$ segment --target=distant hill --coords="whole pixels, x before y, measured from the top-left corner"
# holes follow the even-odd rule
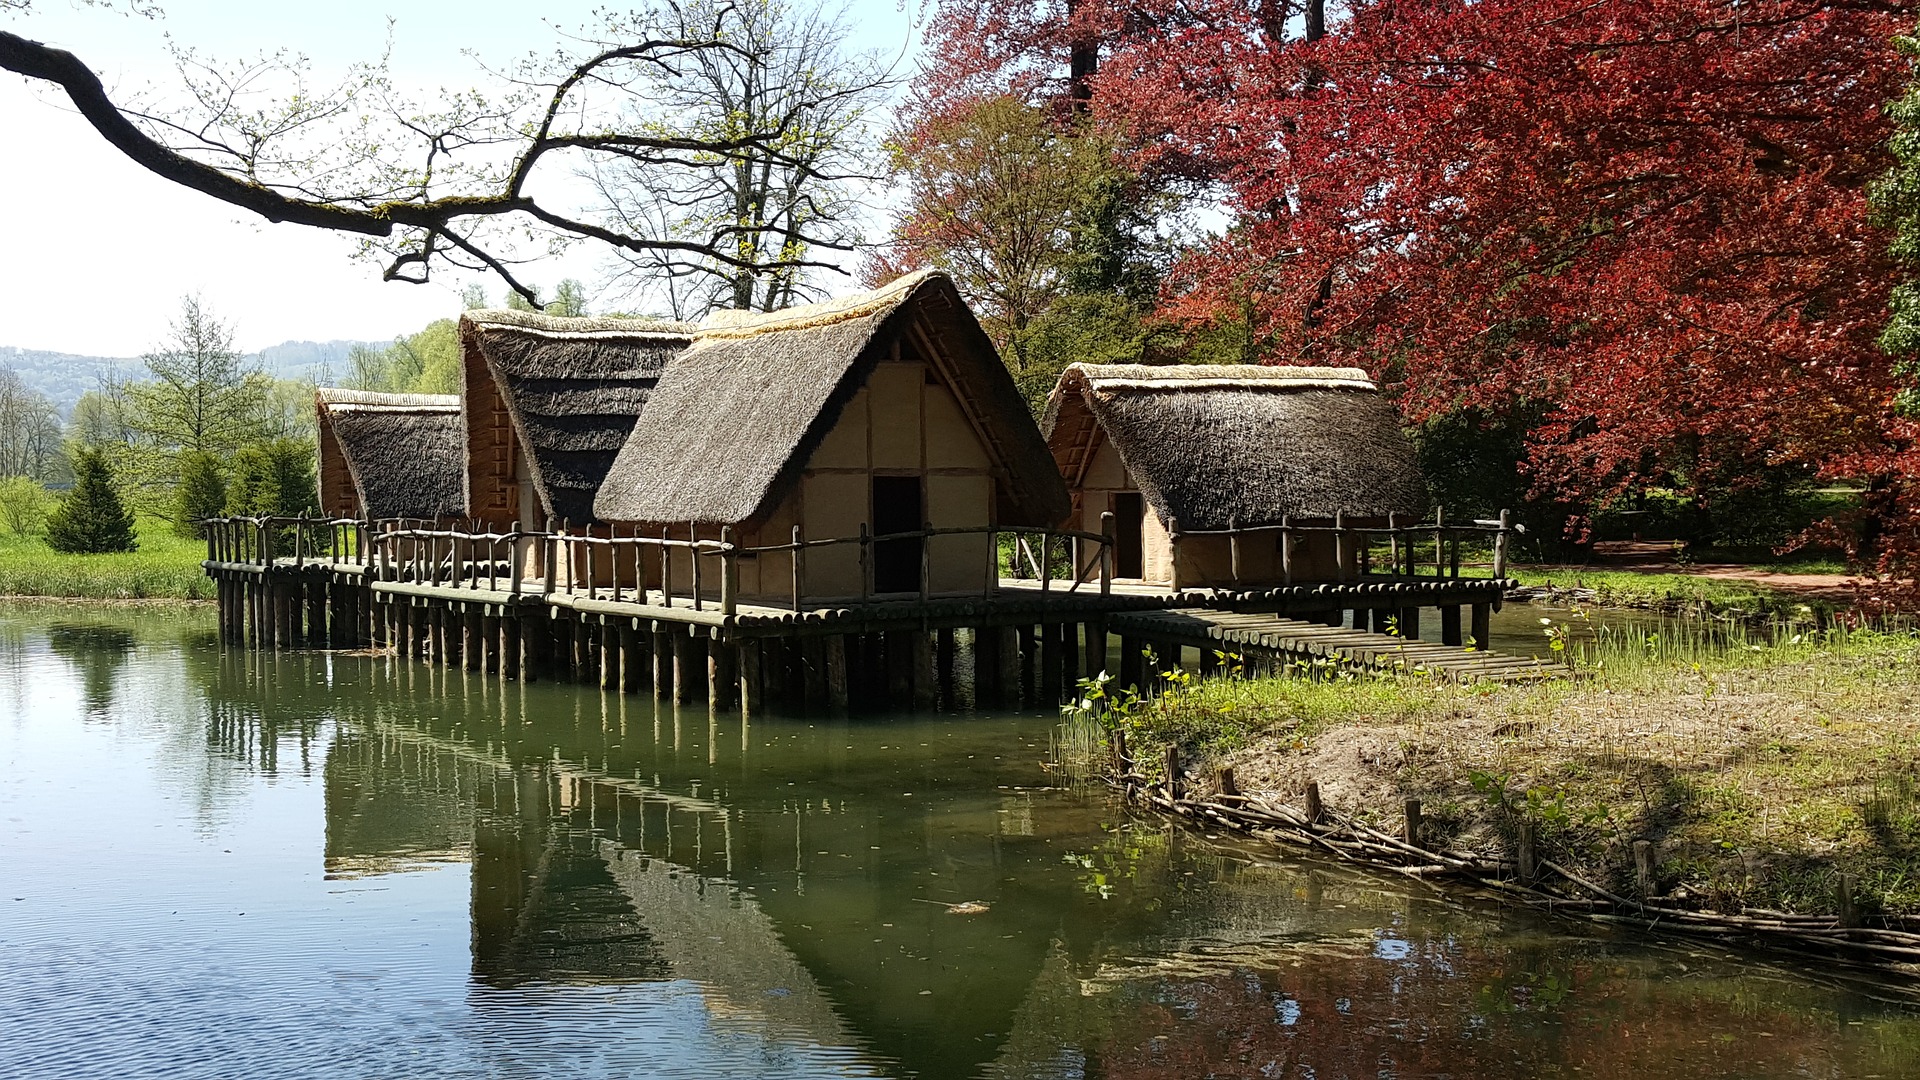
[[[144,370],[140,358],[98,357],[0,346],[0,365],[15,369],[26,385],[51,399],[65,413],[89,390],[96,389],[104,378],[138,377]],[[338,378],[347,371],[346,356],[358,344],[385,345],[344,340],[322,342],[288,341],[262,349],[254,356],[266,371],[278,378],[301,379]]]

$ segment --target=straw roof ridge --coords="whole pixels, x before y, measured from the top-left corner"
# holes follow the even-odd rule
[[[337,387],[316,387],[315,393],[318,404],[332,411],[367,409],[387,409],[417,411],[460,410],[461,401],[458,395],[411,394],[377,392]]]
[[[1212,365],[1184,364],[1162,365],[1120,364],[1105,365],[1075,364],[1070,366],[1097,388],[1204,389],[1235,387],[1282,390],[1317,388],[1375,390],[1377,386],[1363,369],[1351,367],[1234,364]]]
[[[573,337],[689,337],[697,328],[695,324],[660,318],[643,317],[589,316],[584,317],[562,316],[509,309],[474,309],[462,313],[462,321],[478,328],[510,328],[562,339]]]
[[[790,307],[771,312],[717,309],[703,318],[695,335],[696,344],[713,341],[745,338],[768,332],[817,329],[845,321],[864,319],[891,311],[929,282],[937,278],[952,285],[947,275],[936,269],[923,269],[900,277],[875,289],[815,303]]]
[[[1363,517],[1424,513],[1429,496],[1415,450],[1390,402],[1368,383],[1311,375],[1276,394],[1272,368],[1250,368],[1245,379],[1232,381],[1206,376],[1176,386],[1126,378],[1099,380],[1084,366],[1069,367],[1051,396],[1044,425],[1054,457],[1063,470],[1070,469],[1094,424],[1113,444],[1135,485],[1160,517],[1190,531],[1278,523],[1282,517],[1330,518],[1337,512]]]

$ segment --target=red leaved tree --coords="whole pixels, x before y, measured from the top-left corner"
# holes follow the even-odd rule
[[[1865,480],[1880,568],[1910,576],[1916,508],[1903,494],[1916,474],[1911,427],[1891,410],[1897,380],[1876,344],[1892,276],[1883,232],[1870,223],[1866,186],[1887,167],[1885,103],[1897,94],[1908,69],[1889,39],[1913,23],[1908,3],[1783,1],[1759,7],[1716,0],[1361,0],[1315,40],[1316,13],[1284,4],[1194,0],[1082,0],[1046,19],[1015,0],[951,1],[935,26],[984,36],[972,48],[946,43],[932,86],[978,85],[997,79],[1067,92],[1067,58],[1075,42],[1098,44],[1098,68],[1085,81],[1095,122],[1150,168],[1220,183],[1232,228],[1175,269],[1162,311],[1195,326],[1243,318],[1267,361],[1359,363],[1395,383],[1410,421],[1465,411],[1530,417],[1529,461],[1536,490],[1584,506],[1648,483],[1722,495],[1781,473]]]

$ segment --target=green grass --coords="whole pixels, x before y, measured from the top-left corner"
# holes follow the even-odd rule
[[[1110,713],[1105,723],[1126,728],[1141,771],[1154,774],[1167,744],[1177,745],[1205,784],[1219,766],[1232,765],[1240,787],[1297,801],[1307,779],[1318,780],[1330,806],[1392,826],[1406,797],[1421,797],[1433,822],[1463,849],[1504,850],[1522,817],[1532,819],[1547,856],[1620,890],[1632,888],[1632,841],[1654,840],[1664,886],[1699,907],[1831,911],[1836,873],[1856,874],[1869,909],[1920,915],[1920,729],[1920,635],[1906,632],[1776,629],[1770,634],[1723,627],[1647,636],[1573,626],[1567,640],[1579,676],[1520,686],[1447,684],[1408,674],[1194,681],[1182,679],[1152,702]]]
[[[1508,569],[1508,576],[1528,586],[1552,586],[1563,589],[1593,589],[1595,603],[1605,606],[1643,608],[1680,613],[1709,614],[1734,612],[1752,615],[1791,615],[1803,608],[1816,611],[1836,607],[1832,602],[1750,581],[1702,577],[1680,573],[1651,573],[1558,566],[1519,566]],[[1828,572],[1770,567],[1781,572]]]
[[[205,556],[205,542],[177,537],[168,522],[142,516],[137,523],[138,551],[124,554],[70,555],[53,552],[40,538],[0,534],[0,596],[121,600],[144,599],[204,600],[214,597],[213,587],[199,563]]]

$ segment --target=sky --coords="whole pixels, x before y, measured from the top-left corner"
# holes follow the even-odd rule
[[[118,155],[81,119],[58,89],[0,72],[0,208],[0,345],[102,356],[136,356],[161,342],[187,293],[234,325],[237,346],[248,351],[289,340],[387,340],[457,311],[467,278],[436,273],[427,285],[381,282],[379,264],[353,260],[353,240],[303,226],[274,224],[163,180]],[[447,0],[329,0],[324,4],[174,0],[152,21],[86,6],[78,0],[36,0],[27,14],[0,14],[0,29],[73,51],[99,74],[111,93],[177,85],[164,46],[168,36],[214,57],[235,60],[282,48],[307,54],[318,78],[379,55],[393,17],[391,71],[415,91],[476,86],[488,79],[473,56],[496,66],[559,42],[560,31],[586,23],[598,0],[548,0],[540,4]],[[917,0],[849,0],[854,47],[896,56],[916,43]],[[600,273],[600,258],[587,250],[526,270],[525,279],[547,288],[569,276],[585,281],[591,296]],[[493,278],[484,287],[498,303],[505,288]]]

